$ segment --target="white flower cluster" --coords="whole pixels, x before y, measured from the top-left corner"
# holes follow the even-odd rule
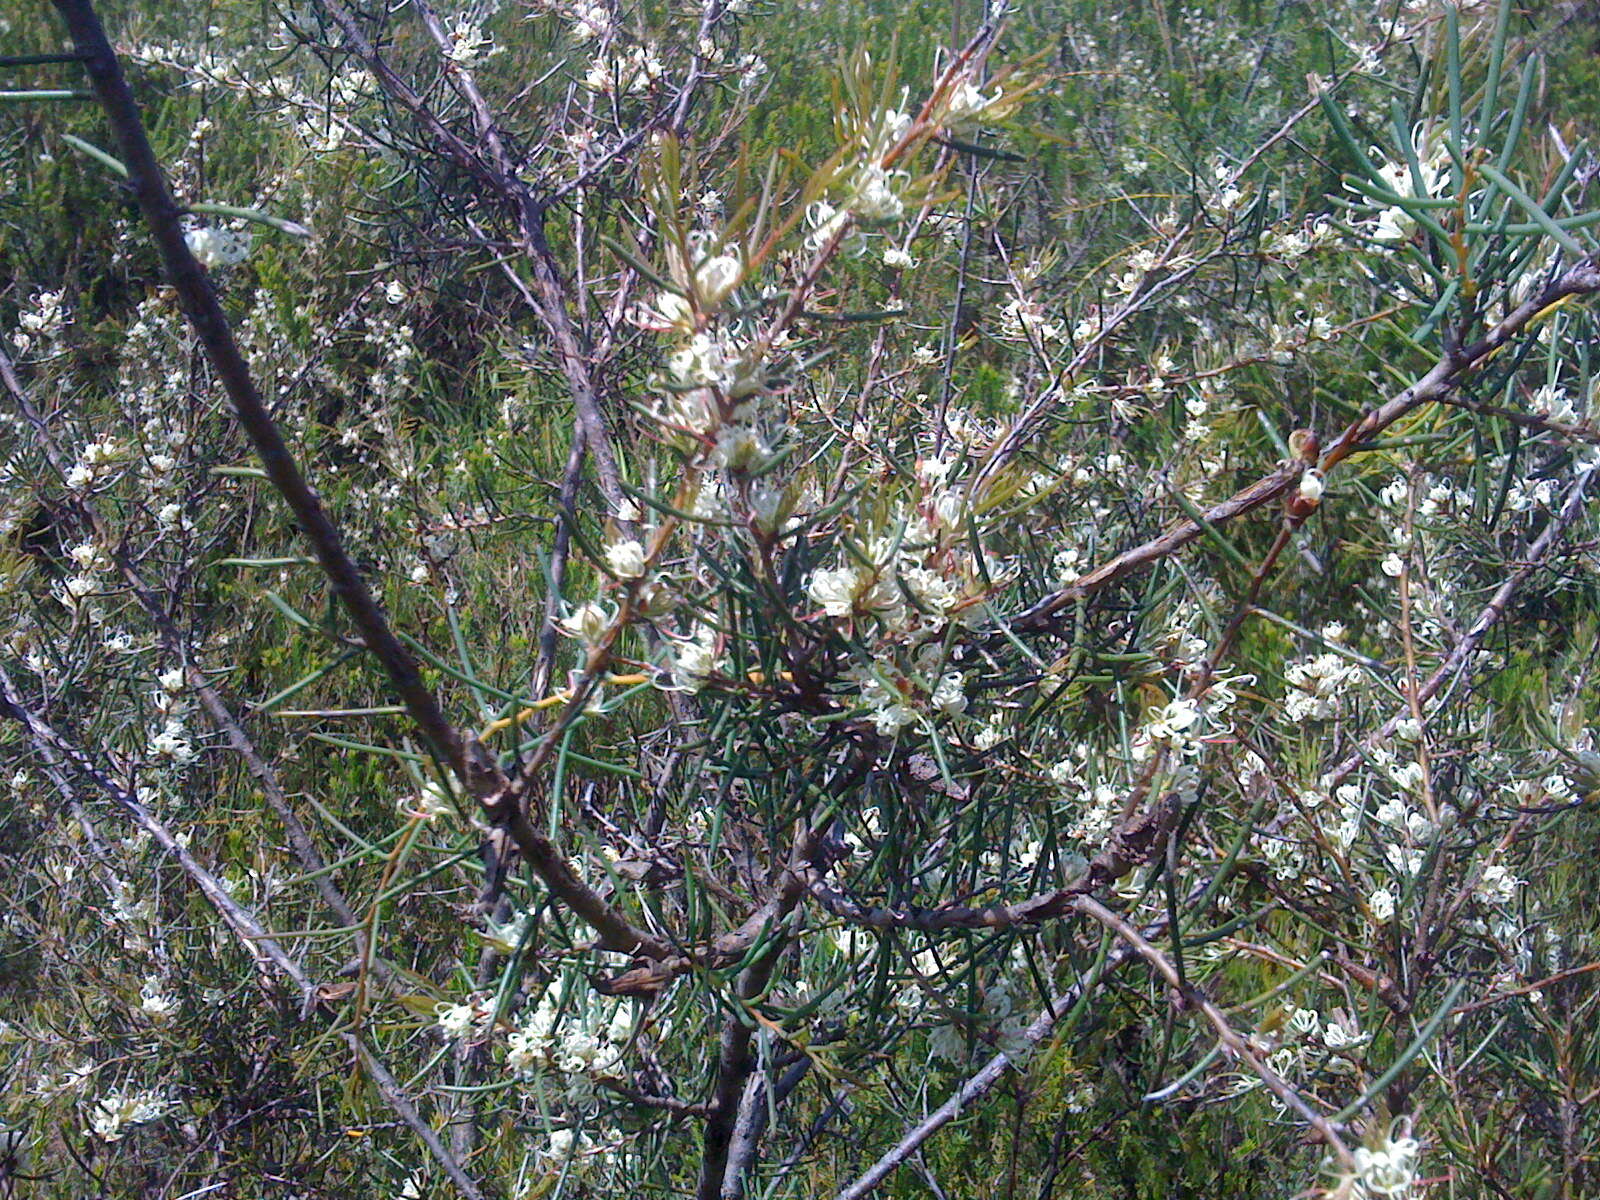
[[[159,977],[149,976],[141,987],[139,1008],[145,1015],[158,1022],[164,1022],[179,1010],[180,1002],[178,998],[165,990]]]
[[[248,257],[252,242],[249,231],[233,231],[215,226],[203,225],[185,231],[185,241],[191,253],[208,270],[226,269],[237,265]]]
[[[812,203],[805,214],[810,228],[806,247],[815,254],[854,222],[857,228],[893,224],[905,216],[905,202],[901,193],[909,179],[907,172],[883,165],[885,159],[911,129],[912,117],[904,108],[905,98],[902,94],[901,107],[879,110],[854,132],[855,165],[845,173],[834,189],[836,204],[822,199]],[[848,250],[859,254],[865,245],[859,237],[850,236]]]
[[[1339,715],[1341,697],[1361,675],[1359,665],[1330,650],[1306,660],[1289,664],[1285,670],[1285,679],[1292,690],[1286,695],[1282,709],[1282,719],[1288,724],[1299,724],[1309,720],[1329,719]]]
[[[62,303],[62,292],[45,290],[35,294],[30,306],[20,312],[18,320],[19,327],[11,336],[12,344],[18,354],[26,354],[39,342],[50,343],[59,337],[70,320],[69,312]]]
[[[590,1173],[620,1144],[623,1136],[621,1131],[613,1131],[608,1139],[602,1142],[581,1131],[569,1128],[553,1128],[548,1132],[546,1144],[539,1149],[538,1160],[543,1170],[552,1175],[565,1173],[573,1177],[580,1177]],[[549,1180],[537,1180],[523,1195],[525,1200],[544,1195]]]
[[[1003,106],[1003,90],[999,88],[986,95],[968,76],[955,85],[946,104],[943,121],[951,131],[959,134],[969,132],[983,123],[985,119],[998,115]]]
[[[453,65],[462,68],[468,68],[487,59],[500,51],[492,37],[485,32],[479,21],[469,14],[464,14],[457,18],[446,34],[447,46],[444,57]]]
[[[654,45],[634,45],[617,54],[603,52],[593,59],[584,77],[584,85],[588,90],[601,95],[634,95],[646,92],[665,75],[665,66]]]
[[[844,676],[856,684],[878,730],[887,736],[914,722],[919,708],[947,717],[964,713],[968,704],[960,675],[943,669],[943,651],[934,639],[951,624],[970,625],[981,616],[980,585],[956,550],[966,523],[967,502],[964,488],[947,482],[954,461],[928,458],[916,465],[920,495],[898,523],[902,536],[882,535],[870,540],[862,557],[848,558],[838,566],[815,569],[807,580],[807,595],[825,618],[851,622],[857,634],[876,637],[876,651],[871,662],[857,662]]]
[[[97,1101],[89,1113],[89,1132],[105,1142],[118,1142],[131,1127],[152,1122],[164,1116],[175,1107],[175,1102],[153,1091],[131,1092],[113,1091]]]
[[[1008,340],[1047,343],[1060,343],[1066,341],[1066,330],[1060,322],[1049,320],[1043,307],[1035,302],[1018,297],[1011,300],[1000,309],[1000,335]]]
[[[1407,1196],[1416,1182],[1416,1168],[1420,1147],[1415,1138],[1403,1135],[1397,1138],[1392,1131],[1375,1146],[1357,1148],[1354,1153],[1356,1195],[1362,1200],[1371,1197],[1399,1198]]]
[[[475,995],[460,1003],[441,1002],[435,1008],[435,1022],[443,1035],[452,1040],[470,1037],[481,1037],[486,1033],[493,1018],[493,1005],[484,997]]]
[[[614,32],[614,21],[608,5],[598,0],[576,0],[565,6],[564,14],[571,23],[571,32],[575,41],[581,43],[593,40],[607,40]]]
[[[721,637],[715,629],[709,626],[702,626],[696,636],[673,641],[669,671],[672,689],[692,693],[700,691],[708,677],[722,669]]]
[[[76,491],[86,491],[98,482],[102,482],[111,469],[125,457],[127,451],[114,437],[86,444],[76,463],[68,470],[65,481],[68,487]]]
[[[1418,131],[1416,149],[1418,164],[1416,171],[1408,162],[1385,161],[1375,169],[1381,185],[1394,195],[1409,198],[1431,199],[1449,182],[1448,152],[1441,137]],[[1401,205],[1385,205],[1362,231],[1374,241],[1392,245],[1408,242],[1416,231],[1416,219]]]
[[[621,1080],[626,1074],[622,1055],[632,1036],[633,1013],[625,1001],[610,1009],[597,1003],[585,1010],[569,1009],[563,1013],[553,989],[547,991],[507,1039],[506,1064],[512,1071],[525,1076],[543,1072],[563,1076],[570,1098],[578,1103],[592,1095],[594,1080]]]
[[[1338,241],[1338,230],[1326,216],[1319,216],[1297,229],[1272,228],[1263,233],[1260,244],[1261,252],[1292,266],[1314,251],[1327,248]]]

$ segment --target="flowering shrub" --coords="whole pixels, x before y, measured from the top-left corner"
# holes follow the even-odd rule
[[[954,13],[706,0],[695,13],[603,3],[300,5],[272,15],[222,4],[203,35],[158,5],[104,34],[88,0],[55,0],[61,22],[12,21],[43,52],[6,69],[57,72],[0,153],[30,199],[7,218],[3,430],[5,840],[16,867],[4,919],[4,1172],[43,1193],[440,1196],[969,1194],[1037,1178],[1040,1195],[1584,1195],[1597,1134],[1592,835],[1600,765],[1593,727],[1597,520],[1595,160],[1559,92],[1545,22],[1508,6],[1335,6],[1246,32],[1202,9],[1109,20],[1080,5],[954,5]]]

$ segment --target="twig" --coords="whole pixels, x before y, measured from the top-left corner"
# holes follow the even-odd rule
[[[835,1200],[859,1200],[871,1193],[938,1131],[959,1117],[963,1111],[993,1088],[1015,1061],[1006,1051],[994,1055],[981,1069],[968,1079],[941,1105],[902,1137],[900,1141],[855,1181],[837,1194]],[[1133,948],[1120,944],[1085,976],[1054,998],[1017,1037],[1017,1054],[1032,1050],[1051,1033],[1060,1019],[1111,971],[1134,956]],[[1163,918],[1145,930],[1149,936],[1159,936],[1167,923]]]
[[[1517,335],[1543,310],[1569,296],[1590,295],[1600,290],[1600,268],[1592,258],[1576,264],[1496,325],[1480,341],[1446,354],[1422,378],[1350,424],[1323,455],[1319,465],[1324,472],[1360,449],[1370,439],[1425,403],[1441,401],[1458,387],[1466,374]],[[1299,478],[1304,466],[1298,462],[1283,466],[1203,513],[1204,523],[1185,519],[1163,534],[1121,554],[1029,607],[1008,622],[1016,632],[1042,632],[1052,627],[1057,614],[1080,599],[1131,573],[1166,557],[1201,537],[1207,525],[1216,526],[1252,511],[1287,493]]]
[[[145,132],[138,107],[91,0],[54,0],[80,53],[129,171],[129,183],[181,304],[271,482],[290,507],[330,583],[424,737],[465,782],[475,774],[472,756],[423,680],[414,658],[397,638],[314,490],[307,483],[260,395],[207,276],[186,243],[178,208]]]
[[[313,489],[307,484],[254,384],[209,281],[184,240],[178,210],[144,130],[137,105],[90,0],[55,0],[86,65],[130,172],[130,183],[178,296],[269,477],[290,506],[331,583],[424,738],[454,770],[472,794],[481,798],[552,893],[595,929],[604,948],[659,957],[671,954],[668,944],[639,929],[579,876],[550,840],[534,829],[520,805],[504,803],[511,795],[503,774],[479,744],[456,731],[423,681],[415,660],[394,634]]]
[[[24,704],[7,671],[0,665],[0,698],[8,716],[22,726],[36,748],[48,747],[113,800],[169,854],[173,856],[239,938],[264,975],[268,961],[295,984],[301,995],[303,1016],[316,1003],[316,986],[256,919],[205,869],[144,804],[95,765],[85,752],[67,740]]]
[[[1206,995],[1184,981],[1175,965],[1124,919],[1088,895],[1074,900],[1074,908],[1096,919],[1110,929],[1157,971],[1187,1004],[1199,1010],[1230,1054],[1244,1062],[1283,1103],[1306,1120],[1348,1169],[1354,1167],[1354,1158],[1332,1125],[1308,1106],[1302,1097],[1260,1058],[1242,1036],[1232,1028],[1224,1014]]]

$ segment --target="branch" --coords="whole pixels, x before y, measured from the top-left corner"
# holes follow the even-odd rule
[[[207,871],[155,816],[125,788],[119,786],[90,760],[87,754],[56,732],[45,720],[25,706],[8,673],[0,665],[0,699],[7,716],[22,726],[38,752],[48,761],[57,754],[114,801],[174,859],[191,878],[241,942],[264,976],[269,963],[294,983],[301,996],[303,1018],[316,1005],[317,987],[247,909],[243,908],[211,873]]]
[[[859,1200],[871,1193],[938,1131],[961,1116],[964,1110],[991,1090],[1015,1062],[1005,1051],[996,1054],[975,1074],[966,1081],[937,1109],[904,1135],[900,1141],[854,1182],[837,1194],[835,1200]],[[1018,1058],[1025,1051],[1031,1051],[1049,1036],[1058,1022],[1111,971],[1134,956],[1132,948],[1124,944],[1118,946],[1076,983],[1054,998],[1019,1035]],[[1146,929],[1149,937],[1159,936],[1167,925],[1163,917]]]
[[[1600,290],[1600,268],[1592,258],[1576,264],[1491,329],[1479,342],[1446,354],[1424,377],[1350,424],[1322,457],[1319,465],[1324,472],[1362,448],[1371,439],[1426,402],[1441,402],[1459,387],[1465,375],[1500,349],[1549,307],[1570,296],[1589,295]],[[1202,536],[1206,526],[1216,526],[1266,505],[1289,492],[1304,469],[1301,463],[1281,467],[1203,513],[1205,524],[1192,520],[1181,521],[1161,535],[1127,551],[1040,600],[1008,622],[1014,632],[1047,632],[1062,609],[1124,576],[1168,556]]]
[[[1424,704],[1440,692],[1445,685],[1464,671],[1489,631],[1503,616],[1512,596],[1542,565],[1560,539],[1583,512],[1587,490],[1596,473],[1595,467],[1579,475],[1570,488],[1560,510],[1522,554],[1519,567],[1500,585],[1469,628],[1442,662],[1416,692],[1417,704]],[[1361,746],[1344,759],[1327,777],[1326,788],[1330,794],[1364,763],[1366,748],[1392,739],[1401,722],[1413,716],[1409,702],[1393,714],[1375,731],[1363,739]]]
[[[331,583],[422,735],[476,797],[487,797],[491,815],[501,822],[550,891],[597,931],[604,948],[662,958],[672,954],[669,945],[640,930],[581,879],[548,838],[538,833],[521,810],[507,816],[494,801],[508,793],[505,777],[474,739],[459,734],[423,681],[416,662],[394,634],[314,490],[306,482],[256,388],[209,281],[185,242],[177,208],[144,130],[137,105],[90,0],[55,0],[86,65],[130,172],[130,183],[181,303],[271,481],[289,505]]]
[[[477,773],[475,760],[425,684],[415,660],[396,637],[313,488],[306,481],[258,391],[207,276],[188,248],[180,222],[181,214],[145,132],[138,107],[91,0],[54,0],[80,53],[129,171],[129,182],[181,304],[269,478],[289,506],[330,583],[361,634],[365,645],[378,659],[418,729],[443,760],[451,764],[465,783]]]
[[[1123,918],[1087,895],[1074,900],[1073,908],[1094,918],[1110,929],[1161,975],[1187,1005],[1197,1008],[1213,1028],[1225,1049],[1233,1056],[1243,1061],[1284,1104],[1305,1119],[1338,1157],[1345,1168],[1354,1169],[1354,1157],[1327,1119],[1314,1112],[1292,1088],[1256,1054],[1249,1044],[1228,1022],[1225,1016],[1208,997],[1185,981],[1171,961]]]

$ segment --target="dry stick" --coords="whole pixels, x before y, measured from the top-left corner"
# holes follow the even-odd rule
[[[812,1061],[808,1055],[794,1063],[771,1085],[764,1076],[752,1075],[748,1082],[741,1102],[738,1121],[730,1145],[722,1190],[721,1200],[741,1200],[744,1193],[745,1176],[754,1163],[769,1117],[769,1111],[780,1107],[810,1071]],[[770,1085],[771,1090],[770,1102],[767,1093]]]
[[[472,1178],[468,1176],[440,1140],[436,1131],[424,1120],[406,1095],[402,1087],[385,1066],[353,1032],[347,1032],[342,1036],[386,1102],[417,1135],[468,1200],[485,1200],[485,1195]]]
[[[624,499],[616,457],[598,401],[590,360],[573,328],[567,310],[567,290],[543,230],[547,203],[510,170],[497,127],[480,94],[470,103],[479,136],[489,142],[497,161],[491,162],[447,128],[426,103],[384,60],[340,0],[318,0],[342,31],[351,49],[362,59],[385,90],[426,129],[442,152],[485,184],[508,209],[517,226],[519,247],[533,272],[538,315],[550,334],[592,452],[603,493],[613,513],[619,510]],[[475,95],[478,91],[469,74],[456,67],[452,73],[459,86]]]
[[[8,716],[24,727],[31,741],[44,758],[51,752],[63,758],[113,800],[168,853],[175,858],[238,937],[264,976],[269,963],[293,981],[301,996],[303,1016],[316,1002],[316,986],[248,910],[244,909],[209,871],[198,863],[183,844],[140,801],[98,768],[80,748],[68,741],[23,703],[8,673],[0,665],[0,700]]]
[[[1586,425],[1577,425],[1510,409],[1462,396],[1441,397],[1443,403],[1483,415],[1499,417],[1519,426],[1541,432],[1548,432],[1567,439],[1600,445],[1600,430]]]
[[[168,651],[183,664],[187,682],[240,757],[284,827],[298,859],[333,914],[345,928],[358,926],[357,916],[326,871],[326,865],[304,825],[300,821],[270,766],[263,760],[240,723],[189,656],[182,637],[155,594],[127,556],[117,555],[118,564],[136,599],[156,627]],[[4,349],[0,347],[0,379],[22,415],[35,432],[49,465],[64,481],[68,467],[49,428],[24,389]],[[88,499],[80,497],[71,502],[103,545],[113,541],[100,514]],[[358,953],[364,953],[360,944],[364,935],[358,927],[356,936]]]
[[[130,173],[130,183],[182,305],[268,475],[291,508],[334,589],[384,669],[419,731],[475,796],[486,797],[493,816],[507,790],[504,776],[476,742],[459,735],[422,679],[414,659],[395,636],[314,490],[307,484],[257,390],[206,275],[187,247],[179,222],[180,215],[142,126],[139,110],[90,0],[54,0],[79,48]],[[638,929],[583,880],[549,840],[534,829],[524,812],[516,811],[503,820],[523,856],[553,894],[596,930],[603,948],[662,957],[671,953],[668,944]]]
[[[1325,472],[1363,447],[1370,439],[1425,403],[1444,400],[1459,386],[1465,374],[1509,342],[1546,309],[1568,296],[1587,295],[1600,291],[1600,269],[1592,257],[1571,267],[1535,297],[1524,303],[1477,342],[1445,354],[1422,378],[1350,424],[1323,456],[1319,465]],[[1039,601],[1010,620],[1010,627],[1016,632],[1041,632],[1050,629],[1057,614],[1078,600],[1128,574],[1168,556],[1202,536],[1206,526],[1187,519],[1157,537],[1127,551]],[[1287,493],[1298,479],[1304,465],[1297,462],[1282,467],[1202,513],[1206,525],[1216,526],[1256,509]]]
[[[967,1080],[938,1108],[906,1133],[900,1141],[854,1182],[837,1194],[836,1200],[859,1200],[873,1191],[938,1131],[958,1118],[970,1105],[990,1091],[1015,1061],[1005,1051],[996,1054],[976,1073]],[[1056,997],[1018,1036],[1017,1060],[1044,1040],[1053,1030],[1060,1019],[1109,972],[1134,956],[1133,948],[1120,943],[1099,965]],[[1160,936],[1167,924],[1164,916],[1145,930],[1147,937]]]
[[[318,1001],[318,989],[251,914],[209,873],[150,811],[96,768],[83,753],[63,739],[21,704],[9,677],[0,666],[0,695],[10,716],[26,726],[32,741],[48,763],[53,752],[63,755],[110,796],[177,861],[244,944],[264,976],[268,963],[288,977],[300,989],[303,1017],[308,1016]],[[361,1062],[386,1102],[417,1135],[468,1200],[485,1200],[481,1189],[444,1147],[429,1124],[423,1120],[390,1073],[352,1030],[341,1035],[354,1056]]]
[[[702,1160],[696,1200],[721,1200],[728,1168],[728,1158],[745,1086],[755,1066],[750,1050],[753,1025],[742,1011],[743,1003],[760,995],[766,988],[788,938],[775,932],[808,894],[802,867],[815,855],[814,833],[799,834],[776,890],[762,911],[767,917],[762,926],[773,934],[772,941],[757,960],[741,971],[736,984],[736,999],[720,1035],[717,1077],[703,1136]]]
[[[1074,901],[1074,909],[1099,921],[1114,932],[1168,982],[1188,1004],[1198,1008],[1228,1052],[1245,1063],[1284,1104],[1305,1119],[1338,1157],[1346,1170],[1354,1167],[1353,1156],[1331,1124],[1307,1105],[1301,1096],[1261,1059],[1209,998],[1185,982],[1172,962],[1126,921],[1091,897],[1083,896]]]

